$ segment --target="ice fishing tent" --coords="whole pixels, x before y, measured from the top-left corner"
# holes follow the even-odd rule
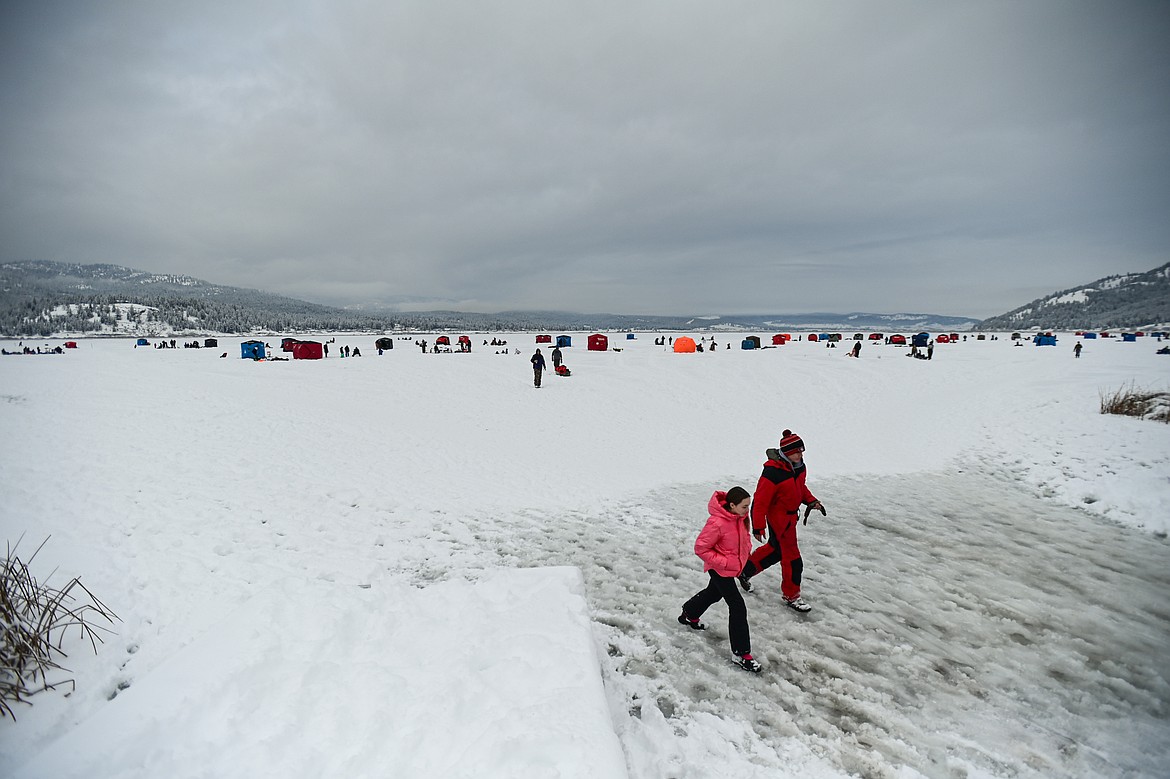
[[[673,349],[675,353],[692,353],[696,352],[696,343],[692,337],[682,336],[674,340]]]
[[[1097,334],[1092,332],[1086,332],[1081,335],[1085,339],[1097,339]]]
[[[1056,336],[1050,333],[1048,334],[1037,334],[1033,340],[1035,346],[1055,346],[1057,341]]]
[[[312,341],[296,341],[291,347],[292,357],[295,360],[312,359],[323,359],[324,355],[323,350],[323,346],[321,343]]]
[[[1123,342],[1136,342],[1136,335],[1129,333],[1123,333],[1122,338]]]
[[[890,336],[889,341],[890,345],[900,345],[905,346],[907,342],[905,336],[897,334]]]
[[[831,341],[832,339],[829,333],[820,333],[817,338],[821,341]]]
[[[816,342],[819,340],[819,336],[815,333],[808,336],[808,340],[811,342]]]
[[[471,340],[469,336],[465,335],[460,335],[457,340],[457,343],[466,346],[469,350],[471,345]]]
[[[979,334],[976,336],[976,340],[981,341],[986,340],[986,338],[985,334]]]
[[[864,335],[861,333],[855,333],[853,337],[853,340],[857,341],[864,340]]]
[[[393,339],[389,337],[383,337],[376,340],[375,344],[375,348],[381,350],[388,350],[393,349]]]
[[[538,344],[542,344],[551,343],[552,339],[551,335],[545,334],[540,334],[536,336],[535,342]]]
[[[444,335],[436,338],[435,343],[436,346],[442,345],[449,346],[450,344],[450,338]]]
[[[626,340],[635,340],[636,338],[635,334],[633,333],[627,333],[626,338]]]
[[[209,348],[218,346],[218,341],[214,338],[207,338],[204,342],[204,346]]]
[[[139,338],[136,342],[136,346],[149,346],[149,341],[145,338]]]
[[[281,350],[284,352],[293,352],[294,345],[299,342],[298,339],[287,337],[282,339],[281,344]]]
[[[265,358],[265,347],[263,342],[255,340],[251,340],[241,343],[241,358],[258,360]]]
[[[571,337],[567,335],[559,335],[556,339],[556,348],[571,347]]]
[[[64,343],[64,348],[69,349],[74,349],[78,348],[76,341],[68,341]]]
[[[1018,332],[1013,332],[1011,336],[1011,340],[1017,340],[1021,339],[1021,334]]]
[[[940,334],[937,339],[937,343],[943,344],[944,343],[949,343],[951,339],[947,334]]]
[[[587,349],[590,351],[606,351],[608,348],[608,337],[602,334],[596,333],[589,336],[587,340]]]
[[[775,334],[772,339],[772,345],[783,345],[787,339],[785,335],[779,334]]]
[[[884,338],[883,334],[879,333],[872,333],[868,336],[870,341],[879,341]]]
[[[761,348],[761,339],[757,336],[749,336],[742,340],[741,347],[742,350],[752,350]]]
[[[928,333],[924,332],[920,332],[912,337],[911,345],[915,347],[927,347],[930,337]]]

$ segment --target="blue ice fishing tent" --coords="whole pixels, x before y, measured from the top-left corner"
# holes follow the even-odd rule
[[[819,341],[831,341],[831,335],[827,333],[818,334]]]
[[[567,335],[558,335],[556,341],[556,347],[571,347],[571,337]]]
[[[925,332],[920,332],[912,337],[911,345],[915,347],[927,347],[930,339],[929,333]]]
[[[145,338],[138,338],[136,344],[138,346],[149,346],[149,341]]]
[[[265,347],[262,341],[251,340],[241,343],[241,358],[246,359],[252,359],[257,360],[265,358]]]
[[[628,333],[626,337],[627,340],[635,340],[636,338],[635,334],[633,333]]]
[[[741,346],[741,350],[752,350],[761,348],[761,339],[757,336],[750,336],[743,339]]]
[[[1039,346],[1055,346],[1057,340],[1055,335],[1049,334],[1037,334],[1034,338],[1034,345]]]
[[[1097,339],[1097,333],[1093,332],[1086,332],[1081,336],[1085,339]]]
[[[1136,334],[1130,333],[1123,333],[1122,338],[1123,342],[1136,342]]]

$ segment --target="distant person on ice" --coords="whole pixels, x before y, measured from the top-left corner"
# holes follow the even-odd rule
[[[734,662],[749,671],[758,672],[762,666],[752,657],[746,605],[735,584],[735,577],[742,570],[752,551],[752,542],[748,527],[751,497],[744,488],[736,486],[725,492],[715,491],[709,500],[708,507],[709,517],[694,545],[694,552],[704,561],[704,571],[708,573],[710,581],[706,588],[697,593],[683,605],[678,622],[695,630],[706,630],[706,625],[699,619],[709,607],[721,599],[727,603],[730,646]]]
[[[1081,342],[1077,342],[1074,348],[1074,354],[1076,358],[1080,357],[1083,346]]]
[[[551,353],[551,358],[554,366],[554,370],[560,367],[562,360],[562,354],[558,346],[554,346],[554,348]]]
[[[763,541],[765,524],[770,532],[768,542],[755,551],[737,578],[745,591],[753,590],[749,579],[780,561],[782,571],[782,597],[785,604],[799,612],[808,612],[812,607],[801,598],[803,564],[797,542],[797,526],[801,504],[808,506],[805,517],[813,508],[826,515],[824,507],[805,486],[806,468],[803,462],[804,442],[799,436],[785,429],[778,448],[766,449],[767,458],[753,498],[751,513],[754,537],[759,541]]]
[[[534,385],[537,389],[541,387],[541,379],[543,370],[546,368],[546,363],[539,347],[530,359],[534,373]]]
[[[861,349],[862,344],[861,341],[855,341],[852,350],[848,356],[855,358],[859,358],[859,354]]]

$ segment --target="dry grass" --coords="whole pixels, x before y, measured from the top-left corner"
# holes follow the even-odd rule
[[[55,678],[68,671],[59,663],[67,657],[63,645],[66,634],[75,629],[89,641],[95,652],[102,641],[101,634],[110,630],[97,622],[112,623],[119,618],[95,597],[76,577],[59,589],[37,582],[28,566],[45,545],[47,538],[25,562],[15,555],[20,543],[9,547],[0,568],[0,719],[11,716],[15,721],[14,704],[30,703],[29,698],[37,693],[67,685],[74,686],[74,680]]]
[[[1102,414],[1116,414],[1170,423],[1170,392],[1139,390],[1133,384],[1118,390],[1111,394],[1102,393],[1100,409]]]

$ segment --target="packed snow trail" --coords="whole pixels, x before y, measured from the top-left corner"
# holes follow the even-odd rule
[[[1009,472],[924,472],[903,478],[852,478],[809,483],[830,510],[827,519],[816,514],[800,530],[805,569],[804,593],[815,609],[798,616],[779,601],[778,568],[759,575],[748,601],[754,654],[766,666],[760,678],[746,675],[729,662],[725,607],[718,603],[703,616],[711,629],[699,634],[675,622],[681,603],[707,582],[690,547],[705,518],[705,502],[716,485],[680,485],[615,505],[603,516],[544,513],[465,520],[476,545],[495,552],[504,565],[574,564],[582,568],[609,659],[607,683],[637,718],[649,702],[683,738],[702,713],[746,723],[776,755],[756,755],[761,765],[782,766],[786,738],[799,735],[840,769],[866,777],[894,777],[900,764],[932,778],[969,775],[1058,777],[1157,776],[1170,761],[1167,723],[1170,716],[1170,603],[1170,544],[1142,532],[1111,524],[1030,495]],[[677,766],[664,776],[705,776],[712,766],[688,766],[681,755],[629,756],[635,776],[638,764]],[[1143,756],[1140,764],[1113,759],[1113,753]]]

